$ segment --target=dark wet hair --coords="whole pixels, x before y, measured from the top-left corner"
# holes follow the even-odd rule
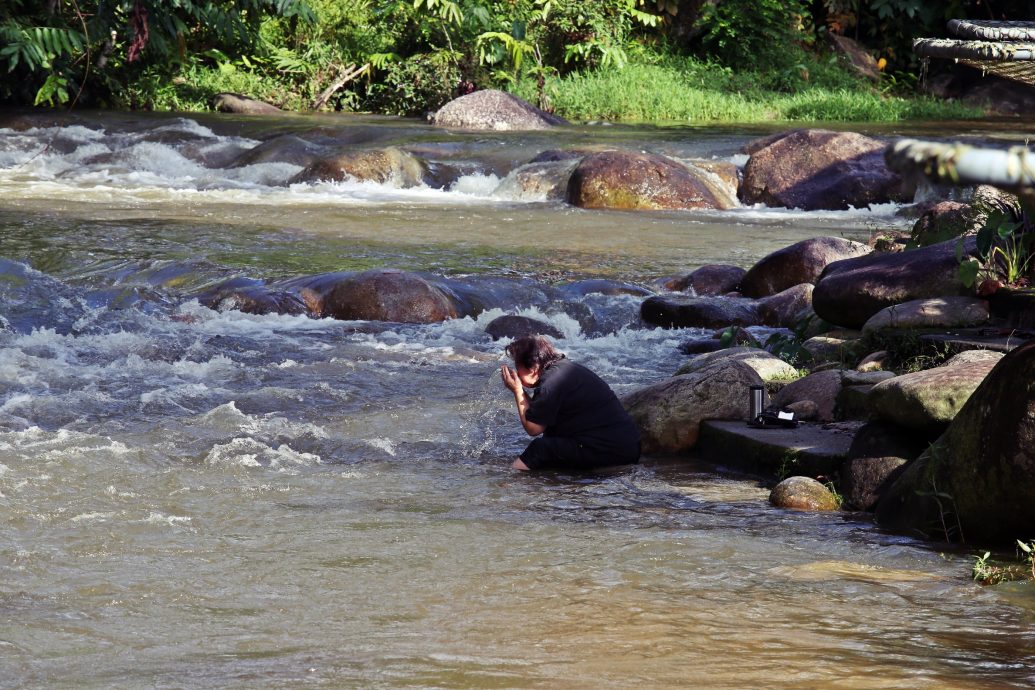
[[[562,359],[566,356],[556,350],[547,337],[540,335],[529,335],[517,338],[506,347],[507,354],[511,356],[515,364],[531,370],[537,363],[542,371],[557,361]]]

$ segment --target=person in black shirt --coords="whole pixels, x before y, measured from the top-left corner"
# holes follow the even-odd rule
[[[517,338],[505,349],[515,362],[515,370],[505,365],[500,369],[504,385],[513,392],[521,423],[530,436],[537,436],[511,466],[518,470],[554,469],[584,470],[602,466],[637,463],[640,455],[640,439],[639,430],[607,383],[586,367],[571,361],[557,351],[545,336],[536,335]],[[532,389],[533,394],[530,398],[524,388]]]

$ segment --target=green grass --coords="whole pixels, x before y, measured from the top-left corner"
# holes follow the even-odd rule
[[[624,69],[574,74],[548,81],[546,91],[556,112],[571,120],[606,120],[630,122],[752,122],[772,120],[783,121],[896,121],[910,119],[956,119],[981,117],[981,110],[925,97],[907,97],[887,94],[824,63],[819,63],[818,70],[803,65],[792,74],[762,75],[755,73],[735,73],[721,66],[687,59],[680,61],[669,60],[662,64],[629,64]],[[515,92],[534,103],[537,98],[532,84],[520,84]],[[808,70],[810,81],[801,79],[804,70]]]

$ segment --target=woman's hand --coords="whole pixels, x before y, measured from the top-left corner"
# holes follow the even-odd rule
[[[523,395],[524,391],[523,390],[522,384],[516,372],[504,364],[501,368],[501,377],[505,386],[515,394],[515,396]]]

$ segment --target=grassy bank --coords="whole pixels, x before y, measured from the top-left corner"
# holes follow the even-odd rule
[[[680,64],[629,64],[624,70],[578,74],[548,80],[545,91],[551,105],[557,113],[571,120],[602,120],[644,122],[752,122],[769,120],[882,122],[915,119],[958,119],[981,117],[981,109],[922,96],[897,95],[883,92],[878,86],[844,74],[826,74],[808,81],[799,75],[810,73],[805,67],[799,72],[798,83],[785,90],[774,88],[758,73],[735,73],[720,66],[687,60]],[[534,85],[525,83],[514,90],[535,104],[538,97]]]

